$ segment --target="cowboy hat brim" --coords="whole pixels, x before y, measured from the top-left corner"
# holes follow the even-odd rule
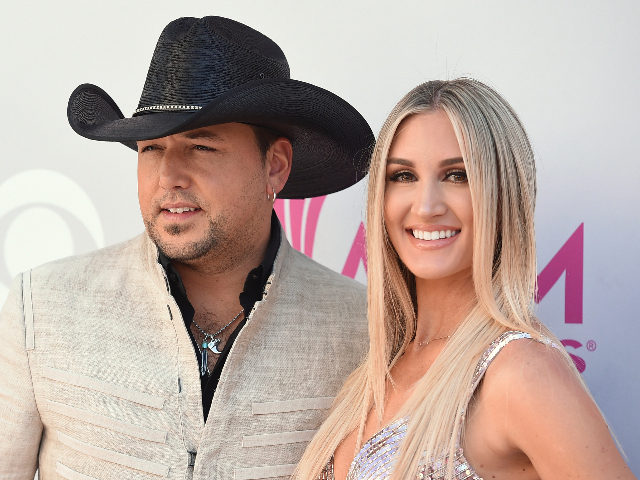
[[[144,113],[133,117],[125,118],[118,106],[105,91],[95,85],[84,84],[75,89],[69,100],[67,114],[71,127],[80,135],[93,140],[119,142],[137,151],[136,141],[158,138],[215,124],[238,122],[264,126],[282,133],[291,141],[293,149],[292,171],[284,188],[278,195],[282,198],[304,198],[324,195],[336,192],[353,185],[366,175],[374,138],[368,123],[349,103],[325,89],[300,81],[289,79],[261,79],[248,82],[223,93],[198,110]]]

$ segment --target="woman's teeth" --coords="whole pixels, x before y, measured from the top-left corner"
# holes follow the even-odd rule
[[[427,241],[453,237],[461,231],[459,230],[448,230],[432,231],[428,231],[412,230],[413,236],[418,239]]]

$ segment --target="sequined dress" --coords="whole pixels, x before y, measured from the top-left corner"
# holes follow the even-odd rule
[[[345,480],[384,480],[389,478],[395,466],[400,445],[406,435],[408,423],[408,418],[404,417],[396,420],[383,428],[365,443],[353,460]],[[491,344],[483,354],[475,370],[472,383],[472,392],[475,390],[490,364],[503,347],[512,341],[525,338],[532,338],[530,334],[514,331],[504,333]],[[462,448],[459,444],[453,459],[453,480],[482,480],[465,458]],[[446,456],[419,466],[415,479],[438,480],[444,479],[446,472],[448,459]],[[333,457],[319,476],[318,480],[333,480]],[[558,347],[549,341],[550,346]]]

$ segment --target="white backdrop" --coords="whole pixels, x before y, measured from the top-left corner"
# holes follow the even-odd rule
[[[83,252],[129,238],[142,230],[137,204],[134,153],[122,145],[92,142],[75,135],[66,122],[67,95],[80,83],[96,83],[108,91],[127,115],[135,110],[158,33],[172,18],[213,14],[231,17],[262,31],[280,44],[288,57],[293,77],[323,86],[347,99],[367,118],[376,134],[395,102],[414,85],[429,79],[471,76],[491,84],[511,102],[527,128],[537,153],[539,190],[537,215],[538,251],[541,291],[539,314],[565,342],[624,449],[635,474],[640,476],[640,426],[639,330],[636,323],[637,269],[640,264],[640,217],[638,213],[640,174],[637,151],[640,69],[640,2],[628,1],[424,1],[373,2],[369,0],[307,2],[289,1],[250,2],[245,0],[176,2],[163,0],[113,0],[107,3],[78,1],[16,2],[4,7],[0,25],[2,64],[2,95],[0,195],[0,302],[4,301],[10,277],[25,269],[57,257]],[[335,270],[365,281],[360,228],[365,186],[361,184],[322,200],[277,204],[292,243]]]

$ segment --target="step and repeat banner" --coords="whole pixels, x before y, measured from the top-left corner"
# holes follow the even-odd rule
[[[136,153],[121,145],[93,142],[77,136],[66,123],[66,105],[69,94],[79,83],[92,82],[107,90],[127,116],[136,108],[154,45],[165,23],[180,16],[222,15],[239,20],[269,35],[285,50],[293,77],[327,88],[351,102],[371,124],[376,135],[393,105],[412,87],[429,79],[471,76],[491,85],[508,99],[526,126],[537,156],[538,174],[537,234],[539,274],[538,314],[563,341],[625,451],[634,474],[640,475],[640,416],[636,413],[640,402],[640,330],[637,319],[638,271],[640,264],[640,157],[637,146],[640,100],[640,4],[634,1],[595,2],[419,1],[378,2],[355,0],[348,2],[244,1],[190,2],[185,6],[163,0],[133,2],[118,0],[102,5],[76,1],[11,3],[2,19],[2,119],[2,155],[0,175],[0,302],[4,302],[12,276],[43,262],[120,242],[142,231],[136,192]],[[325,197],[302,200],[276,200],[275,208],[293,246],[333,270],[365,283],[364,227],[365,181],[347,190]]]

